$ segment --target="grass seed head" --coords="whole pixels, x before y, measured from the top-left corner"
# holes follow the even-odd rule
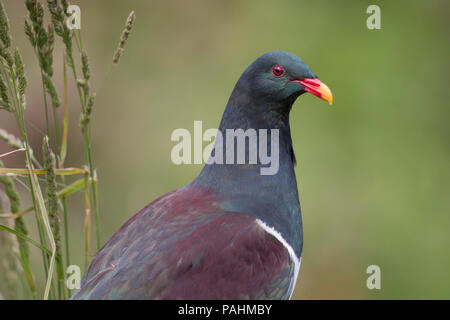
[[[113,64],[117,64],[124,50],[125,45],[129,37],[129,35],[133,27],[135,19],[135,14],[133,10],[129,15],[126,22],[125,27],[122,32],[118,48],[115,53],[113,57]]]

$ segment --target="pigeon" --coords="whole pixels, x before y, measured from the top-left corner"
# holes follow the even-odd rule
[[[301,263],[303,240],[302,219],[295,170],[295,158],[290,131],[289,114],[296,99],[306,91],[332,104],[332,92],[300,58],[293,54],[279,51],[262,54],[240,76],[227,103],[218,131],[222,136],[220,140],[217,136],[210,158],[196,178],[189,184],[157,198],[128,220],[95,255],[86,271],[78,289],[70,299],[181,299],[185,300],[290,299],[294,290]],[[238,147],[237,131],[244,132],[244,148]],[[269,149],[271,159],[278,164],[269,169],[267,159]]]

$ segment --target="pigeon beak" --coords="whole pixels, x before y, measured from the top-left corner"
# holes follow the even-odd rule
[[[306,78],[302,80],[293,80],[303,85],[305,87],[305,91],[306,91],[326,101],[331,105],[333,101],[333,99],[331,91],[328,86],[316,78]]]

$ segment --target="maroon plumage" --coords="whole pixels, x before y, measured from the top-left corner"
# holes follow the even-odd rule
[[[83,280],[82,287],[72,298],[79,299],[234,299],[249,298],[253,299],[274,298],[288,294],[290,276],[295,271],[288,252],[281,242],[261,228],[252,217],[239,213],[223,211],[217,204],[222,199],[216,199],[212,193],[198,186],[175,190],[154,201],[124,224],[93,260]]]

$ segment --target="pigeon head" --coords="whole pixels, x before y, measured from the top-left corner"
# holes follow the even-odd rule
[[[320,81],[303,60],[293,54],[280,51],[272,51],[264,54],[257,58],[243,73],[236,84],[229,101],[222,120],[221,129],[228,127],[238,127],[248,121],[271,127],[280,122],[280,116],[285,122],[296,99],[306,91],[332,104],[332,94],[327,85]]]
[[[245,92],[254,102],[258,102],[277,107],[286,105],[290,107],[297,97],[306,92],[308,92],[332,104],[332,95],[330,90],[325,84],[320,81],[303,60],[293,54],[280,51],[275,51],[263,54],[252,63],[243,73],[236,86],[241,93]]]

